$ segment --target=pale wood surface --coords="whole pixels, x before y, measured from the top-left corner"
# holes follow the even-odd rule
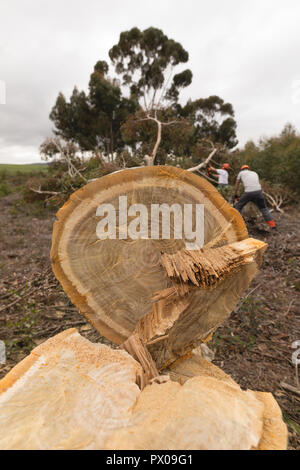
[[[172,381],[160,384],[150,384],[142,392],[136,383],[142,367],[124,350],[114,350],[102,344],[94,344],[79,335],[75,328],[59,334],[40,345],[24,360],[13,369],[0,383],[0,449],[102,449],[106,450],[129,449],[169,449],[286,449],[287,431],[278,406],[271,394],[259,392],[244,391],[228,376],[215,366],[194,354],[169,370],[180,383]]]

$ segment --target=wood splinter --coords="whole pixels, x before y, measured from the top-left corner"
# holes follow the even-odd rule
[[[150,353],[149,352],[146,346],[138,335],[139,334],[132,334],[120,347],[127,352],[142,366],[143,372],[142,374],[137,374],[137,383],[142,390],[149,383],[163,383],[170,379],[168,376],[159,376],[159,373]]]

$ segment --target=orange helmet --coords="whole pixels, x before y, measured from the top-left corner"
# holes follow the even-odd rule
[[[245,169],[249,169],[251,168],[247,165],[243,165],[240,169],[241,170]]]
[[[222,167],[222,169],[226,169],[224,170],[229,169],[230,169],[230,165],[228,163],[224,163]]]

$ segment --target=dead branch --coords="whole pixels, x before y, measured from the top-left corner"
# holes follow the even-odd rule
[[[279,212],[283,214],[284,214],[284,210],[279,207],[281,206],[283,202],[283,198],[281,197],[279,197],[279,200],[278,200],[275,195],[274,197],[268,193],[264,192],[264,194],[267,198],[268,201],[271,205],[273,207]]]
[[[52,142],[62,156],[63,156],[66,161],[68,165],[68,172],[70,177],[72,178],[76,175],[77,175],[82,178],[85,182],[85,183],[89,182],[87,180],[75,166],[72,161],[69,152],[68,146],[63,147],[57,140],[53,139],[52,138]]]
[[[39,186],[39,189],[35,189],[31,187],[29,187],[29,191],[30,190],[36,193],[41,194],[56,195],[61,194],[61,192],[47,191],[45,191],[41,190],[41,186]]]
[[[165,81],[164,85],[162,89],[162,92],[157,103],[157,108],[159,108],[161,104],[164,100],[166,95],[167,90],[167,86],[168,86],[173,74],[174,66],[171,66],[170,72],[168,77]],[[155,101],[153,98],[153,104],[152,108],[154,107]],[[156,89],[155,92],[156,94]],[[155,98],[155,95],[154,96]]]
[[[292,299],[290,303],[289,304],[288,308],[286,312],[283,316],[284,316],[286,317],[289,313],[292,306],[295,300],[296,299]]]
[[[0,309],[0,313],[1,312],[11,307],[30,295],[34,293],[39,288],[35,288],[33,289],[32,289],[28,292],[26,294],[22,295],[17,299],[9,304],[1,307]]]
[[[44,307],[48,310],[58,310],[73,311],[77,311],[79,310],[75,307],[66,306],[58,305],[52,305],[54,306],[50,306]]]
[[[55,333],[59,332],[69,326],[72,327],[79,326],[87,324],[88,323],[84,320],[79,320],[81,321],[71,322],[70,324],[66,323],[64,323],[64,325],[61,324],[57,326],[53,326],[47,329],[44,329],[33,334],[33,337],[44,337],[55,334]]]
[[[154,162],[156,157],[157,151],[161,141],[161,134],[162,124],[159,120],[155,119],[152,120],[156,121],[158,128],[157,134],[157,138],[151,157],[151,164],[154,165]]]
[[[182,121],[175,120],[167,122],[163,122],[158,119],[157,116],[157,112],[155,109],[155,117],[150,116],[149,114],[144,118],[139,119],[139,121],[142,121],[151,120],[157,123],[157,137],[155,145],[153,149],[152,154],[147,162],[146,161],[147,166],[151,166],[154,165],[155,160],[158,148],[160,144],[161,140],[161,134],[162,126],[168,126],[174,124],[180,123]]]
[[[208,164],[212,158],[217,152],[219,150],[218,148],[214,148],[214,149],[209,155],[206,159],[205,161],[194,167],[188,169],[187,171],[193,172],[197,172],[198,171],[202,168],[208,165]]]
[[[287,390],[297,395],[298,396],[300,396],[300,389],[299,389],[295,387],[290,385],[283,382],[281,382],[280,385],[283,389]]]
[[[200,174],[208,180],[214,183],[218,182],[217,181],[211,177],[209,176],[205,173],[199,170],[198,171],[199,175]],[[191,170],[186,170],[189,171]]]

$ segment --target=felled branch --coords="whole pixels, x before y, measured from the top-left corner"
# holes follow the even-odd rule
[[[281,382],[280,385],[282,388],[295,394],[298,396],[300,396],[300,389],[299,389],[295,387],[290,385],[283,382]]]
[[[39,186],[39,189],[35,189],[31,187],[29,189],[34,192],[40,194],[56,195],[61,194],[61,192],[47,191],[45,191],[41,190],[41,186]]]
[[[73,163],[69,154],[69,150],[66,146],[64,149],[58,140],[52,139],[52,142],[59,152],[64,158],[66,161],[68,165],[68,172],[70,177],[72,178],[76,175],[77,175],[82,178],[85,182],[85,183],[89,182],[87,180],[75,166]]]
[[[202,168],[208,165],[209,162],[216,153],[217,153],[218,149],[219,148],[214,148],[214,149],[209,155],[205,161],[194,167],[188,169],[187,171],[193,172],[197,172],[198,171]]]
[[[216,180],[212,178],[202,171],[198,170],[197,172],[208,180],[212,182],[212,183],[216,183]]]
[[[284,212],[282,208],[281,210],[281,205],[283,204],[283,200],[282,196],[277,196],[279,197],[274,196],[274,197],[268,193],[264,192],[264,194],[267,198],[268,201],[271,205],[273,207],[279,212],[283,214]]]

